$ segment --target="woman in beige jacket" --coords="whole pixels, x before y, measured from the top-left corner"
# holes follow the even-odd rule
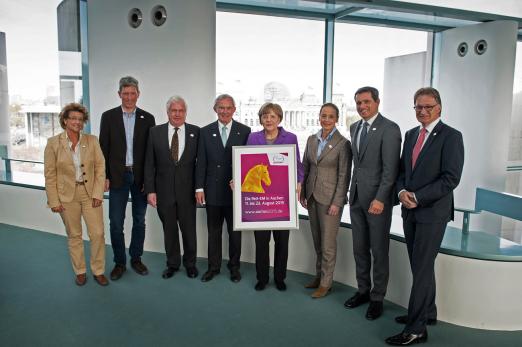
[[[323,298],[331,290],[336,259],[337,245],[336,241],[343,209],[347,201],[347,191],[350,178],[352,156],[350,142],[337,131],[336,124],[339,119],[339,111],[336,105],[327,102],[320,108],[319,121],[322,129],[308,138],[303,160],[304,172],[304,182],[301,192],[300,201],[303,207],[307,209],[316,253],[316,277],[304,287],[316,289],[311,296],[315,298]]]
[[[90,265],[94,278],[98,284],[104,286],[108,284],[108,279],[104,276],[105,268],[105,242],[102,204],[105,178],[105,161],[98,140],[94,135],[82,134],[83,128],[88,119],[88,113],[85,107],[76,103],[72,103],[65,106],[60,114],[60,124],[65,131],[60,134],[48,139],[44,155],[45,177],[45,185],[49,207],[54,213],[59,213],[64,223],[68,239],[68,246],[73,268],[76,275],[75,283],[80,286],[85,284],[87,279],[82,234],[81,216],[85,220],[91,244],[91,256]]]

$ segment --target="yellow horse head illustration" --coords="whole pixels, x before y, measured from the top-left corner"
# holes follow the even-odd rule
[[[258,164],[251,168],[246,175],[241,187],[241,192],[265,193],[264,188],[263,190],[262,182],[267,186],[271,186],[271,181],[268,170],[268,165]]]

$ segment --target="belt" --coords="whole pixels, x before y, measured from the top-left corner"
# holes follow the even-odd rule
[[[78,182],[77,180],[76,185],[77,186],[86,184],[82,181],[83,182]]]
[[[125,166],[125,171],[127,171],[132,172],[133,170],[133,166]]]

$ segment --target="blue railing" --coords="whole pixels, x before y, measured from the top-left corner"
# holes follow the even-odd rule
[[[41,161],[36,161],[12,158],[2,157],[1,159],[4,161],[5,165],[5,181],[10,182],[13,180],[13,172],[11,163],[14,162],[26,163],[39,164],[43,165],[44,163]]]

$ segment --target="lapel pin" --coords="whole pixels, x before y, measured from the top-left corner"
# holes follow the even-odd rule
[[[214,137],[218,136],[214,133],[211,135]]]
[[[436,136],[437,135],[436,131],[434,134],[433,132],[433,136]]]
[[[377,129],[376,128],[372,128],[372,131],[376,131]]]
[[[143,119],[145,117],[142,115],[139,117]]]
[[[191,132],[190,137],[194,137],[194,133],[193,135]]]

